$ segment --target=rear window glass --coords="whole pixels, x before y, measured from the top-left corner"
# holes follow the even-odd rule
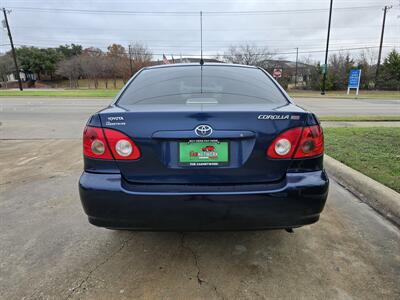
[[[181,104],[250,104],[254,103],[261,104],[265,103],[270,104],[286,104],[288,101],[268,76],[258,69],[254,68],[223,66],[195,66],[182,66],[148,69],[141,72],[130,84],[126,89],[118,101],[118,105]]]

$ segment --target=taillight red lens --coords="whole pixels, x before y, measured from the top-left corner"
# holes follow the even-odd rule
[[[141,152],[137,145],[126,135],[118,131],[110,129],[104,128],[104,132],[110,148],[115,159],[118,160],[135,160],[141,157]]]
[[[87,126],[84,130],[83,139],[83,151],[85,156],[87,157],[100,159],[133,160],[140,158],[141,154],[139,149],[135,143],[126,135],[118,131],[105,128],[105,129]]]
[[[281,134],[276,138],[274,140],[269,147],[267,151],[268,157],[273,158],[280,158],[278,159],[290,158],[292,157],[297,145],[301,135],[302,130],[301,126],[296,128],[290,129],[286,131]],[[283,147],[289,147],[288,151],[282,151],[286,148]]]
[[[301,139],[295,154],[293,158],[297,158],[310,157],[317,156],[323,153],[324,149],[324,140],[322,128],[318,125],[313,126],[305,127],[303,131]]]
[[[103,131],[101,128],[87,126],[84,130],[83,137],[83,152],[85,156],[93,158],[102,159],[113,159],[112,155],[107,146],[107,143],[104,136]]]
[[[271,158],[278,159],[313,157],[322,154],[324,150],[324,142],[322,128],[318,125],[313,125],[315,126],[299,127],[290,129],[277,136],[267,150],[267,156]]]

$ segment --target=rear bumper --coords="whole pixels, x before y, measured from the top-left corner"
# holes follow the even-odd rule
[[[90,223],[102,227],[139,230],[165,230],[178,231],[267,229],[297,227],[316,222],[324,207],[328,192],[329,181],[324,170],[304,173],[288,173],[286,177],[281,183],[269,184],[222,186],[142,185],[131,185],[123,180],[120,174],[99,174],[83,172],[79,182],[79,189],[81,201]]]

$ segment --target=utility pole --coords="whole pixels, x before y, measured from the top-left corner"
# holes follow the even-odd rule
[[[331,20],[332,12],[333,0],[330,0],[330,4],[329,17],[328,25],[327,40],[326,44],[325,61],[323,77],[322,88],[321,95],[325,95],[326,79],[327,73],[328,67],[327,69],[328,58],[328,54],[329,44],[330,34]]]
[[[384,12],[383,16],[383,20],[381,34],[379,50],[378,57],[377,65],[376,69],[375,80],[375,89],[377,88],[377,84],[379,72],[381,57],[383,42],[384,33],[386,17],[387,10],[392,8],[392,6],[385,6],[383,9]]]
[[[19,85],[20,92],[21,91],[23,91],[21,79],[17,61],[16,54],[15,50],[9,25],[7,17],[7,12],[5,8],[3,6],[3,12],[6,26],[8,33],[9,38],[11,46],[13,58],[15,66],[16,71],[16,75]]]
[[[297,83],[298,69],[298,49],[299,49],[297,46],[296,51],[296,57],[295,72],[295,87],[297,87]]]
[[[132,59],[131,46],[129,43],[128,48],[129,59],[130,67],[130,71],[132,77],[133,74],[133,70]]]
[[[203,65],[204,64],[203,55],[203,31],[202,27],[203,29],[202,22],[202,16],[203,14],[201,10],[200,12],[200,44],[201,52],[200,65]]]

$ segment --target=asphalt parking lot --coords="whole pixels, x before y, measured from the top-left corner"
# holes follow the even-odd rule
[[[329,198],[320,222],[298,229],[291,234],[284,231],[171,233],[112,231],[94,227],[89,224],[79,202],[77,183],[82,169],[81,136],[82,127],[88,115],[110,100],[87,99],[90,104],[81,100],[54,100],[50,105],[45,99],[42,104],[22,99],[14,99],[11,103],[1,97],[0,131],[0,299],[188,299],[400,299],[400,230],[332,180]]]

